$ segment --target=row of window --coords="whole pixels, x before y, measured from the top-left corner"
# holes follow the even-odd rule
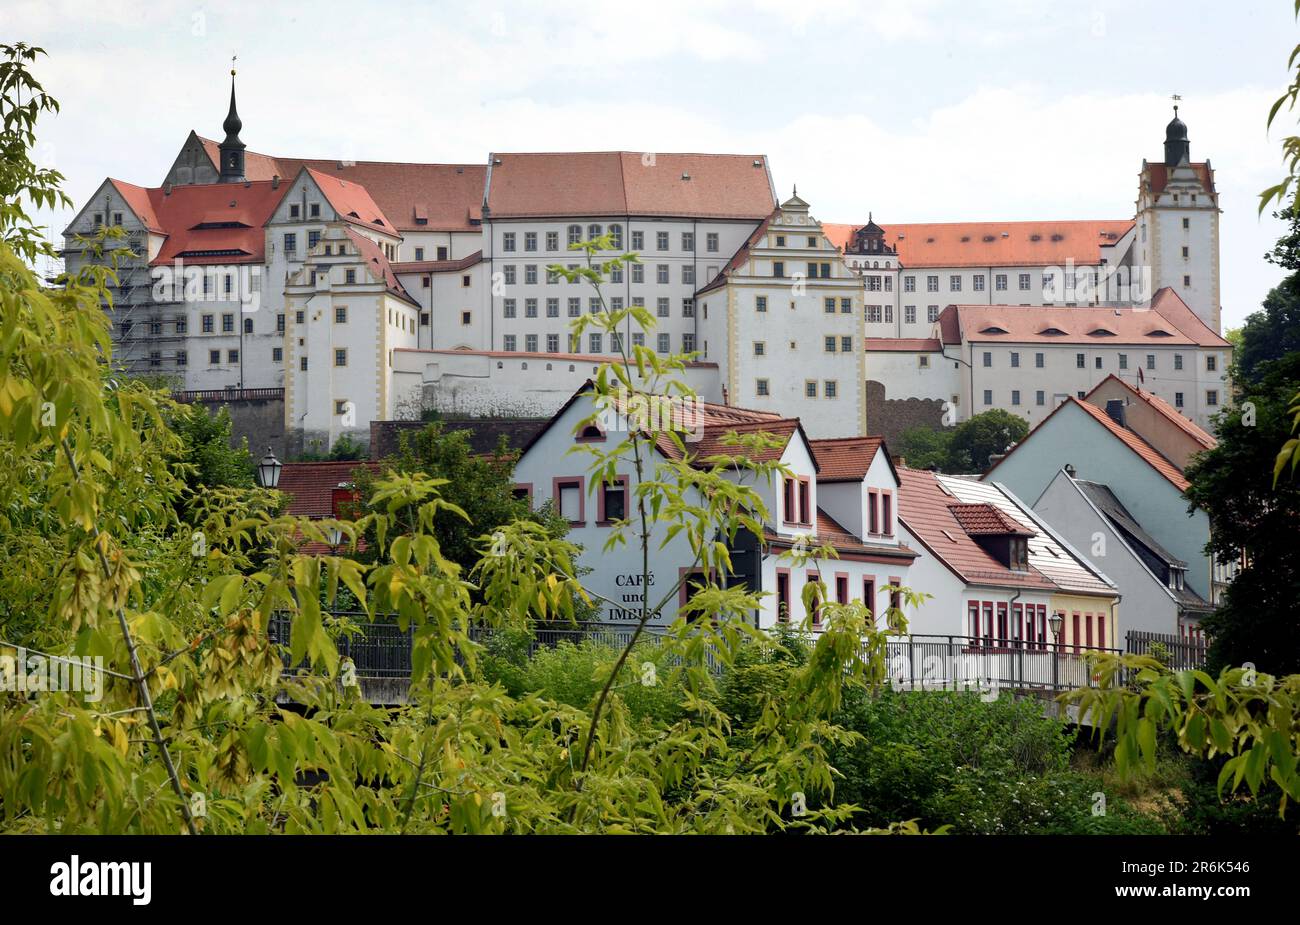
[[[579,476],[557,477],[553,483],[553,497],[557,513],[572,526],[586,526],[585,491],[585,477]],[[628,480],[620,475],[609,482],[602,482],[596,495],[597,509],[596,526],[609,526],[626,518],[628,509]],[[532,498],[532,485],[519,485],[514,489],[517,497]]]
[[[539,240],[544,240],[546,252],[556,252],[560,251],[560,233],[556,231],[544,232],[544,239],[539,239],[539,232],[524,232],[522,236],[523,252],[538,252]],[[584,241],[582,225],[572,224],[566,228],[566,243],[570,246],[580,244]],[[504,232],[502,236],[502,252],[513,253],[518,251],[519,237],[518,232]],[[623,249],[623,225],[611,224],[606,232],[611,236],[613,250]],[[666,252],[670,250],[671,236],[669,231],[657,231],[655,235],[655,251]],[[695,232],[682,231],[679,238],[681,251],[695,253]],[[633,230],[630,237],[632,251],[645,251],[645,231]],[[706,235],[706,252],[718,253],[720,249],[719,233],[709,231]],[[593,240],[607,234],[601,224],[591,224],[586,227],[586,240]]]
[[[974,644],[1009,647],[1017,645],[1032,648],[1045,649],[1052,641],[1048,635],[1047,606],[1043,604],[1030,604],[987,601],[969,601],[967,613],[967,632]]]
[[[501,272],[501,281],[504,285],[513,286],[519,283],[518,264],[503,264]],[[524,264],[523,285],[538,285],[540,268],[538,264]],[[671,265],[667,264],[655,264],[655,284],[671,284]],[[694,264],[681,264],[680,269],[680,280],[682,284],[693,285],[697,282]],[[646,264],[635,263],[630,265],[630,281],[634,284],[645,283]],[[625,281],[623,267],[610,267],[610,283],[621,284]],[[546,284],[559,284],[562,277],[557,271],[546,269]],[[709,280],[716,275],[718,270],[717,266],[710,266],[707,271]],[[586,284],[585,280],[573,279],[570,284]],[[570,264],[567,269],[574,270],[579,269],[577,264]]]
[[[867,305],[866,310],[866,319],[868,323],[894,323],[893,305]],[[903,309],[903,321],[907,324],[915,324],[917,320],[917,305],[905,305]],[[927,323],[937,323],[940,311],[940,306],[936,304],[927,306]]]
[[[1208,353],[1205,357],[1205,369],[1209,372],[1217,372],[1217,356]],[[1008,355],[1010,368],[1020,368],[1021,353],[1012,350]],[[1146,354],[1144,366],[1148,370],[1157,370],[1157,354]],[[993,351],[982,351],[982,367],[993,368]],[[1173,354],[1173,369],[1178,372],[1184,369],[1184,354]],[[1118,369],[1123,370],[1129,369],[1129,355],[1125,353],[1118,353]],[[1076,368],[1087,369],[1087,358],[1085,353],[1080,352],[1075,354]],[[1045,354],[1037,351],[1034,355],[1034,364],[1036,368],[1045,368]],[[1099,355],[1094,357],[1094,369],[1104,369],[1104,357]]]
[[[538,318],[542,300],[535,298],[523,299],[525,318]],[[513,319],[518,317],[518,300],[514,298],[505,298],[502,303],[503,318]],[[546,298],[545,303],[545,318],[560,318],[560,298]],[[582,313],[582,297],[569,297],[566,308],[568,317],[580,317]],[[656,316],[665,318],[670,317],[671,301],[668,297],[659,297],[656,302]],[[695,299],[687,297],[680,300],[681,317],[690,318],[695,316]],[[589,313],[597,314],[604,310],[601,299],[595,296],[588,297],[587,308]],[[625,305],[623,297],[610,297],[608,307],[609,311],[621,311]],[[631,303],[633,307],[645,307],[644,297],[633,297]]]
[[[588,352],[594,354],[605,353],[605,332],[588,332]],[[545,337],[545,353],[560,353],[562,341],[560,333],[547,333]],[[523,352],[537,353],[542,342],[539,334],[524,334],[523,339]],[[658,333],[655,340],[655,351],[661,354],[671,353],[671,336],[667,333]],[[623,334],[619,332],[609,332],[609,352],[619,354],[623,353]],[[503,336],[503,350],[507,352],[519,352],[519,335],[507,334]],[[681,352],[690,353],[695,350],[695,337],[693,333],[680,334]],[[581,346],[580,335],[568,334],[568,352],[575,353],[580,352]],[[634,347],[646,346],[645,332],[632,332],[630,344]]]
[[[821,381],[809,379],[804,383],[805,397],[814,399],[819,398],[834,399],[838,398],[838,381],[833,379]],[[769,397],[771,393],[770,379],[766,378],[756,378],[755,383],[755,395],[759,397]]]
[[[789,569],[780,568],[776,569],[776,587],[777,621],[783,623],[789,622],[791,601],[791,574]],[[875,576],[865,576],[862,580],[862,600],[875,616],[877,610],[876,591],[877,582]],[[850,603],[850,579],[848,575],[840,573],[835,575],[833,587],[836,602],[842,604]],[[821,621],[821,608],[815,594],[811,611],[812,624],[817,627]],[[897,609],[901,608],[901,591],[895,590],[890,592],[889,608]],[[816,584],[820,579],[820,574],[815,569],[806,572],[806,582]],[[896,588],[901,583],[900,579],[891,577],[887,584]]]
[[[1207,407],[1217,407],[1219,403],[1219,393],[1217,389],[1210,389],[1205,391],[1205,403]],[[1010,393],[1010,406],[1020,406],[1022,402],[1022,394],[1020,390],[1014,388]],[[994,403],[994,390],[986,388],[983,392],[983,406],[992,407]],[[1185,407],[1185,393],[1180,391],[1174,393],[1174,407],[1180,409]],[[1039,406],[1046,406],[1046,393],[1042,390],[1036,390],[1034,405]],[[1087,393],[1083,390],[1079,390],[1076,394],[1078,399],[1083,400]]]

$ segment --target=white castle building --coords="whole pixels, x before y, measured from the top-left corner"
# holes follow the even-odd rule
[[[1223,378],[1231,349],[1219,336],[1218,205],[1210,163],[1191,162],[1186,127],[1176,116],[1167,128],[1163,163],[1143,163],[1134,218],[1089,222],[966,223],[953,225],[823,224],[796,194],[779,205],[765,155],[609,153],[492,153],[485,164],[416,164],[275,157],[245,150],[233,83],[221,143],[190,133],[160,186],[145,187],[107,178],[64,231],[67,270],[105,259],[86,241],[105,225],[120,228],[135,257],[122,263],[110,306],[116,361],[130,374],[166,376],[181,391],[284,394],[284,428],[292,447],[310,439],[328,446],[345,433],[367,441],[370,421],[415,415],[421,409],[550,417],[598,366],[638,343],[661,353],[694,353],[686,375],[706,399],[800,418],[812,439],[868,434],[866,382],[884,381],[891,397],[940,398],[965,415],[1000,406],[1033,420],[1065,395],[1085,391],[1110,374],[1142,378],[1202,427],[1226,396]],[[546,267],[585,259],[569,245],[609,234],[617,252],[636,251],[641,263],[612,274],[603,292],[608,308],[644,305],[658,322],[651,331],[589,332],[573,343],[570,322],[601,305],[588,284],[567,282]]]

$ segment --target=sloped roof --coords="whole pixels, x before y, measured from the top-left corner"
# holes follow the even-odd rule
[[[762,238],[769,228],[776,212],[773,212],[763,219],[737,251],[732,255],[715,276],[696,292],[696,297],[724,286],[734,271],[748,262],[751,251]]]
[[[857,437],[817,439],[810,442],[819,467],[818,482],[859,481],[864,479],[878,451],[883,444],[883,436],[861,436]]]
[[[333,490],[342,483],[353,483],[355,471],[363,468],[373,472],[380,472],[380,463],[368,460],[347,460],[349,461],[287,462],[283,464],[277,489],[291,496],[288,513],[292,515],[319,518],[333,517]]]
[[[235,184],[182,185],[173,187],[169,193],[161,188],[146,190],[158,224],[168,237],[150,265],[166,264],[180,256],[188,264],[262,263],[265,255],[265,224],[288,189],[282,184],[276,189],[270,181]],[[235,227],[201,227],[227,223]]]
[[[603,152],[537,153],[493,153],[484,196],[493,218],[556,216],[662,216],[749,220],[762,220],[776,207],[765,155],[687,154],[656,153],[649,159],[639,152]]]
[[[398,231],[390,222],[365,188],[356,183],[341,179],[307,167],[307,172],[320,189],[343,221],[396,236]]]
[[[1018,588],[1054,591],[1057,586],[1036,569],[1032,561],[1025,572],[1012,571],[983,549],[963,528],[952,508],[959,501],[934,472],[904,468],[899,469],[901,484],[898,500],[898,515],[905,528],[963,582]]]
[[[997,342],[1024,344],[1046,343],[1057,344],[1158,345],[1178,345],[1231,348],[1230,344],[1202,322],[1172,288],[1164,287],[1156,293],[1149,305],[1125,308],[1077,308],[1050,306],[984,305],[955,304],[947,306],[940,315],[941,338],[945,344]]]
[[[1216,438],[1179,412],[1176,408],[1154,393],[1135,387],[1112,373],[1105,378],[1086,395],[1084,400],[1089,401],[1092,397],[1106,382],[1113,380],[1123,387],[1132,398],[1144,403],[1182,431],[1205,449],[1211,449],[1218,445]]]
[[[967,534],[974,536],[984,535],[995,536],[1011,535],[1027,537],[1035,535],[1036,531],[1031,530],[993,505],[986,502],[950,503],[949,508],[957,521]]]
[[[747,422],[728,420],[719,421],[710,417],[706,410],[701,439],[685,442],[685,457],[670,438],[662,435],[657,442],[658,449],[668,458],[680,460],[687,457],[702,462],[710,457],[727,456],[738,457],[748,453],[744,446],[730,445],[725,442],[728,435],[734,433],[740,436],[764,433],[779,439],[776,445],[759,451],[748,457],[757,462],[773,462],[780,459],[792,438],[803,431],[797,418],[752,420]]]
[[[445,260],[392,262],[395,273],[436,273],[461,271],[482,262],[482,249],[462,258]]]
[[[940,352],[944,346],[939,338],[906,338],[866,337],[865,342],[865,352]]]
[[[919,553],[904,544],[895,544],[867,542],[841,525],[825,511],[819,507],[816,512],[815,541],[818,545],[831,545],[839,554],[879,556],[906,560],[902,564],[919,557]],[[768,530],[764,536],[769,544],[781,547],[792,545],[793,538]]]
[[[941,481],[950,491],[964,502],[972,504],[981,503],[993,508],[1008,518],[1034,531],[1027,541],[1029,564],[1064,591],[1113,595],[1116,588],[1106,577],[1058,536],[1026,505],[999,484],[940,475]]]
[[[336,159],[276,157],[245,151],[245,175],[250,180],[270,180],[274,175],[289,181],[304,167],[364,187],[397,229],[403,231],[477,231],[487,167],[481,164],[436,164],[369,161],[341,161]],[[215,168],[219,163],[219,142],[198,136]]]
[[[983,480],[988,482],[997,468],[1031,442],[1047,423],[1066,408],[1077,407],[1112,434],[1123,444],[1152,467],[1180,492],[1184,492],[1190,484],[1178,467],[1137,434],[1114,421],[1104,410],[1069,396],[1007,453],[984,473]]]
[[[1098,265],[1102,247],[1116,244],[1134,225],[1133,219],[1109,220],[986,222],[884,224],[885,242],[897,251],[899,261],[904,268],[984,266],[1035,266],[1064,265],[1069,259],[1078,265]],[[823,224],[823,231],[842,252],[862,225],[844,224]]]
[[[148,231],[159,234],[165,233],[164,229],[157,217],[154,203],[149,189],[110,178],[109,181]]]

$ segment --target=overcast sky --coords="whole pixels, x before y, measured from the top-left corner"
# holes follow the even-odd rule
[[[608,150],[766,153],[782,197],[795,185],[822,221],[862,222],[870,210],[879,222],[1107,218],[1132,218],[1141,159],[1159,160],[1173,93],[1180,93],[1194,158],[1212,160],[1222,205],[1222,295],[1225,326],[1237,326],[1281,275],[1261,258],[1278,235],[1277,221],[1256,218],[1256,193],[1281,177],[1277,131],[1265,134],[1266,109],[1287,84],[1286,57],[1300,37],[1288,0],[1211,3],[874,0],[870,4],[815,0],[493,3],[224,2],[3,0],[0,35],[41,45],[50,53],[37,72],[64,109],[42,124],[38,158],[66,173],[68,193],[80,204],[106,175],[145,185],[158,185],[190,128],[219,139],[227,102],[230,56],[237,53],[242,140],[254,151],[290,156],[436,162],[484,162],[489,151]],[[57,233],[71,215],[49,216]]]

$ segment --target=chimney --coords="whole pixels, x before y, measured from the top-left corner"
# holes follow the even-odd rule
[[[1071,480],[1075,479],[1077,472],[1076,468],[1071,464],[1067,463],[1064,468],[1064,471]]]
[[[272,176],[272,190],[278,189],[280,182],[281,177],[277,174]]]
[[[1125,404],[1122,399],[1109,399],[1106,404],[1106,414],[1121,427],[1126,427],[1126,421]]]

